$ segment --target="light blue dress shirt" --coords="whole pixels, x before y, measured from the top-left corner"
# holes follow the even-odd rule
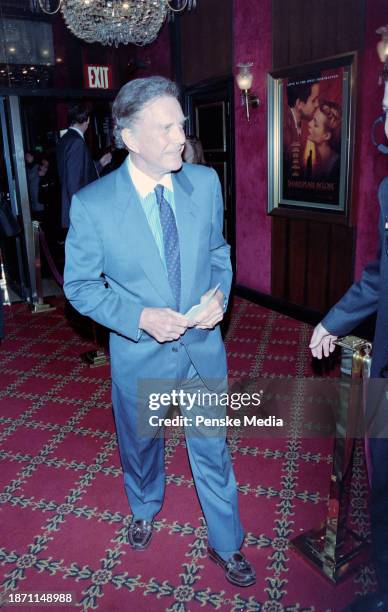
[[[163,195],[171,207],[176,220],[176,211],[172,181],[171,177],[171,173],[165,174],[158,182],[146,175],[135,166],[128,155],[128,167],[131,178],[139,197],[140,202],[156,244],[162,261],[167,273],[164,251],[164,246],[162,229],[160,219],[159,210],[154,189],[157,184],[163,185],[164,189]]]

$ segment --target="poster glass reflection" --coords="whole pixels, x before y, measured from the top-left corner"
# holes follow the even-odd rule
[[[269,75],[269,211],[281,207],[305,208],[316,209],[345,213],[350,181],[350,154],[353,114],[351,85],[354,68],[354,55],[292,68]]]

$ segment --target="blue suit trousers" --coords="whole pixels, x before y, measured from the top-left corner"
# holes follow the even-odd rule
[[[194,405],[190,411],[180,408],[182,416],[189,416],[193,424],[185,427],[186,444],[195,486],[207,525],[209,545],[220,552],[238,550],[241,546],[244,536],[238,509],[237,488],[226,440],[226,427],[194,426],[196,415],[203,415],[207,418],[223,418],[227,409],[212,402],[211,406]],[[145,430],[144,423],[148,418],[142,420],[139,416],[152,415],[163,417],[168,408],[150,413],[147,395],[139,390],[135,396],[113,382],[112,395],[115,419],[126,492],[133,516],[151,521],[162,507],[165,489],[164,438],[160,427],[152,426]],[[173,389],[193,393],[197,392],[208,393],[208,389],[198,375],[191,362],[184,346],[178,340],[171,358],[176,360],[176,381],[163,381],[163,391],[168,392]],[[228,383],[220,380],[219,393],[226,392]],[[150,380],[148,387],[152,393],[155,388]],[[147,383],[141,387],[147,389]]]

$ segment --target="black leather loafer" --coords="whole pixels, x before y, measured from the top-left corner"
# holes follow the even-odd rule
[[[369,593],[355,600],[348,605],[344,608],[343,612],[388,612],[388,598],[384,596],[381,592],[377,592],[373,593]]]
[[[129,543],[134,550],[144,550],[149,545],[152,535],[152,523],[146,520],[139,519],[132,522],[128,530],[128,539]]]
[[[243,554],[239,552],[235,553],[226,561],[212,548],[208,546],[208,555],[211,560],[223,568],[227,580],[233,584],[242,587],[247,587],[256,583],[256,573],[248,561]]]

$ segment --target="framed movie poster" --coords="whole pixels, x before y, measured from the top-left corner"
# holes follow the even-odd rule
[[[351,164],[351,154],[353,139],[354,107],[354,85],[355,59],[353,54],[311,64],[306,64],[271,73],[268,78],[269,100],[268,126],[269,130],[269,212],[279,207],[316,209],[346,214],[350,190]]]

